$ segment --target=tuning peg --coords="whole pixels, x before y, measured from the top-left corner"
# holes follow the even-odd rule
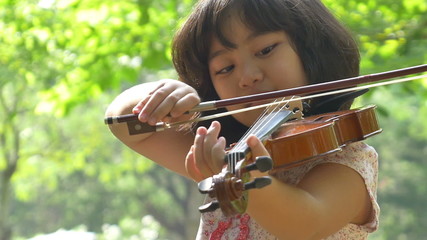
[[[270,184],[271,184],[272,181],[270,177],[266,176],[266,177],[255,178],[254,181],[250,182],[244,184],[244,190],[255,189],[255,188],[258,189],[262,188]]]
[[[205,179],[198,183],[198,187],[199,191],[203,194],[205,194],[209,193],[212,189],[213,182],[213,178],[212,177],[208,177],[210,178]]]
[[[214,211],[220,207],[219,202],[217,201],[213,201],[209,203],[203,205],[198,208],[200,213],[210,212]]]
[[[256,157],[255,163],[252,163],[250,164],[245,167],[245,171],[259,170],[261,172],[265,172],[272,169],[273,165],[273,162],[271,158],[267,156],[258,156],[260,157]]]

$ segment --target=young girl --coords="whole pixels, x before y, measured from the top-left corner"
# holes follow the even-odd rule
[[[109,106],[106,116],[114,116],[132,113],[138,114],[139,121],[152,125],[160,121],[177,121],[189,119],[191,115],[184,113],[203,101],[224,99],[290,88],[315,83],[340,79],[358,75],[359,69],[359,56],[357,47],[349,34],[318,0],[201,0],[175,37],[173,44],[173,59],[180,81],[169,79],[138,85],[123,92]],[[202,215],[197,239],[364,239],[378,227],[379,208],[376,201],[377,157],[375,150],[360,141],[347,146],[342,151],[310,162],[301,166],[274,174],[271,185],[261,189],[249,191],[249,203],[245,214],[227,218],[218,210]],[[175,172],[198,182],[220,172],[223,167],[224,150],[228,144],[237,141],[259,115],[261,110],[257,110],[238,114],[199,125],[194,131],[170,129],[160,132],[136,135],[129,135],[124,123],[109,125],[115,136],[132,149],[161,165]],[[354,96],[344,97],[328,97],[306,101],[305,116],[348,108]],[[269,155],[264,146],[254,135],[246,139],[254,157]],[[252,177],[259,177],[268,174],[252,171]],[[227,107],[227,112],[237,107]]]

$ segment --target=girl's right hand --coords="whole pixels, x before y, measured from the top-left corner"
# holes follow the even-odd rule
[[[201,102],[196,90],[187,84],[180,81],[170,79],[160,80],[158,86],[140,101],[135,106],[132,110],[133,113],[139,115],[138,117],[141,122],[146,122],[151,125],[155,125],[157,122],[162,121],[166,122],[170,120],[170,118],[177,118]]]

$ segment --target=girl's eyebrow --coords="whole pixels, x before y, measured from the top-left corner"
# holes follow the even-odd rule
[[[211,54],[210,55],[208,59],[208,63],[210,61],[214,58],[220,55],[225,53],[225,52],[229,50],[225,49],[222,49],[217,51],[216,51]]]
[[[252,40],[261,35],[267,34],[271,32],[261,31],[255,31],[248,35],[244,41],[244,42],[248,42]],[[229,47],[225,49],[223,49],[216,51],[209,55],[208,60],[208,62],[212,60],[214,58],[226,52],[230,48],[237,48],[237,44],[236,47]]]
[[[254,31],[250,34],[249,34],[245,40],[245,42],[251,41],[252,40],[262,35],[265,35],[272,32],[268,31]]]

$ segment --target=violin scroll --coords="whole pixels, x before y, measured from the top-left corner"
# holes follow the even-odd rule
[[[214,211],[219,208],[221,208],[222,212],[227,216],[244,213],[247,206],[247,190],[254,189],[258,189],[266,186],[271,183],[271,177],[266,177],[256,178],[252,181],[249,181],[250,177],[249,172],[254,170],[258,170],[264,172],[271,170],[273,166],[273,160],[269,157],[257,157],[254,163],[246,165],[245,159],[239,161],[236,168],[237,172],[234,174],[227,170],[222,171],[221,173],[208,178],[198,183],[199,191],[204,194],[207,194],[211,197],[217,199],[198,208],[201,213]]]

